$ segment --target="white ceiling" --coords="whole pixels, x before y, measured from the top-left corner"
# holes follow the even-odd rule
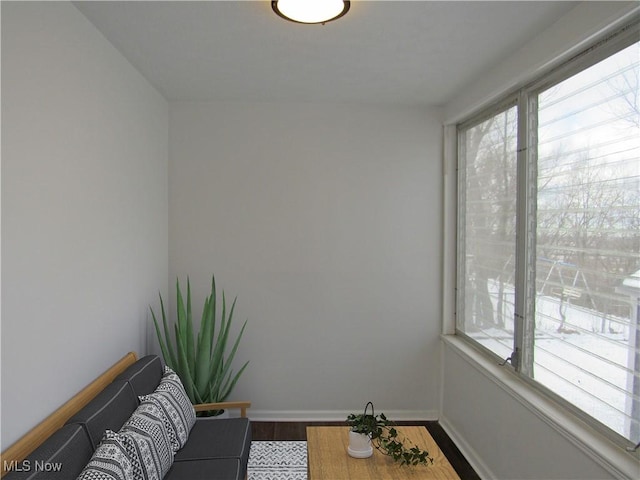
[[[480,74],[498,63],[575,6],[577,2],[391,1],[352,1],[351,10],[345,17],[325,25],[300,25],[285,21],[273,13],[269,1],[75,2],[76,6],[105,36],[168,100],[355,102],[427,105],[442,105]]]

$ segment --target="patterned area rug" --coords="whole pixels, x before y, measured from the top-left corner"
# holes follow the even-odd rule
[[[305,441],[253,441],[251,447],[248,464],[248,480],[307,480],[307,449]]]

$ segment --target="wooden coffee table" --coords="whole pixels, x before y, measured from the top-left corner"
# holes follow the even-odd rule
[[[383,454],[374,448],[374,453],[372,457],[364,459],[351,458],[347,452],[349,427],[328,426],[330,427],[307,427],[308,473],[308,480],[406,480],[417,479],[460,480],[460,478],[424,426],[396,426],[397,431],[408,438],[420,448],[429,452],[435,463],[431,465],[402,466],[391,458]]]

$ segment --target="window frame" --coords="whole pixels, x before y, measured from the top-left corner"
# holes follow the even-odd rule
[[[524,86],[507,92],[497,100],[455,125],[455,149],[457,202],[456,213],[456,242],[455,263],[456,269],[454,311],[454,333],[475,349],[507,369],[528,385],[536,390],[616,444],[629,450],[635,446],[631,441],[565,399],[533,378],[532,374],[533,364],[535,313],[535,278],[536,182],[531,180],[537,177],[537,131],[537,98],[539,94],[631,45],[638,42],[638,31],[640,19],[636,18],[610,32],[588,47],[556,67],[541,73]],[[461,320],[458,312],[464,312],[464,295],[465,267],[465,236],[463,207],[467,198],[463,186],[466,181],[465,147],[461,133],[510,108],[517,105],[518,130],[517,137],[516,248],[514,328],[514,343],[512,355],[506,360],[472,338],[459,328]]]

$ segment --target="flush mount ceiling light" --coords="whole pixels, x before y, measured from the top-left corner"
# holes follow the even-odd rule
[[[311,24],[323,24],[341,17],[345,15],[349,10],[351,1],[342,0],[274,0],[270,3],[275,13],[284,19],[298,23]]]

